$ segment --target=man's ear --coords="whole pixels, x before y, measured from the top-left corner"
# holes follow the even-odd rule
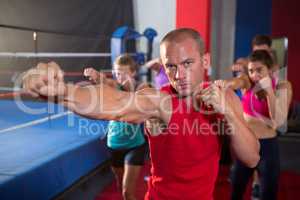
[[[202,58],[203,58],[203,65],[206,70],[210,70],[211,66],[211,58],[210,53],[205,53]]]

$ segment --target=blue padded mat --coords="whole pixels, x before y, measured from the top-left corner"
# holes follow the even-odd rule
[[[106,132],[107,121],[85,119],[74,114],[68,112],[61,106],[39,102],[23,102],[26,107],[36,109],[47,108],[46,111],[52,110],[50,115],[46,112],[35,114],[30,114],[23,111],[18,107],[14,101],[10,101],[0,100],[0,110],[1,114],[0,121],[0,200],[13,199],[50,199],[66,189],[79,179],[109,159],[109,155],[103,139]],[[37,124],[29,126],[27,125],[32,122]],[[13,127],[22,127],[10,130],[8,129]],[[49,121],[49,115],[53,118]]]

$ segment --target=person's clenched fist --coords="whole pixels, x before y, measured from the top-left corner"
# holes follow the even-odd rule
[[[31,68],[31,69],[24,73],[24,75],[22,79],[23,89],[34,97],[43,96],[51,97],[62,96],[66,93],[66,89],[63,76],[63,72],[58,65],[54,62],[49,62],[51,63],[39,63],[35,68]]]

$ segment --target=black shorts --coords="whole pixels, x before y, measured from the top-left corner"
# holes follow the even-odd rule
[[[146,143],[139,146],[133,148],[127,149],[113,149],[109,148],[111,155],[111,165],[114,167],[124,167],[124,163],[130,165],[140,165],[140,166],[144,165],[145,156],[146,152]]]

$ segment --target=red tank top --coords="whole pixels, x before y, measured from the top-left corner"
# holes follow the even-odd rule
[[[151,175],[148,184],[148,191],[144,200],[180,200],[184,199],[193,200],[212,200],[214,187],[218,172],[220,153],[221,148],[220,139],[213,128],[212,124],[222,120],[220,116],[216,114],[204,114],[193,109],[193,107],[189,112],[186,102],[176,96],[176,91],[169,86],[165,86],[161,90],[172,95],[173,114],[167,127],[164,132],[157,136],[151,136],[148,132],[151,162]]]

